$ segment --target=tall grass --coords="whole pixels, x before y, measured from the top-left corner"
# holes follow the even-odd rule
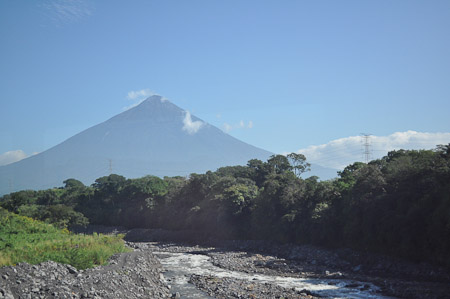
[[[58,229],[51,225],[26,217],[16,215],[0,208],[0,266],[12,265],[22,262],[26,262],[34,264],[49,260],[57,262],[71,265],[79,269],[84,269],[105,264],[110,256],[116,253],[130,251],[124,244],[122,235],[114,236],[107,236],[99,234],[89,235],[78,235],[70,233],[67,229]]]

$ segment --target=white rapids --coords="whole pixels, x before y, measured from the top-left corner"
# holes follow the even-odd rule
[[[212,298],[203,292],[196,289],[194,285],[187,283],[191,274],[214,276],[221,278],[228,277],[262,283],[272,283],[287,288],[294,288],[299,291],[305,289],[319,296],[327,298],[389,298],[381,296],[378,292],[379,288],[370,283],[354,281],[355,280],[332,279],[297,278],[293,277],[274,276],[261,274],[252,274],[224,269],[213,265],[209,257],[205,255],[185,253],[161,252],[153,252],[158,258],[166,271],[164,275],[169,284],[172,286],[172,290],[180,293],[183,298]],[[355,285],[359,287],[347,287],[350,285]]]

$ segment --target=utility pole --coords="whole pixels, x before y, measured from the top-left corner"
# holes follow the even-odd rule
[[[109,163],[109,173],[111,176],[112,172],[112,159],[108,159]]]
[[[364,160],[366,164],[371,160],[371,150],[370,145],[371,147],[370,140],[370,136],[373,134],[361,133],[362,137],[362,143],[364,147],[363,156],[364,154]]]

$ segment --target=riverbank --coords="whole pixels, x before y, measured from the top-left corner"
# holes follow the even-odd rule
[[[401,298],[448,298],[450,293],[450,275],[445,269],[425,264],[415,264],[393,258],[352,251],[347,249],[331,250],[310,246],[303,246],[288,244],[283,245],[260,241],[230,241],[208,240],[192,232],[169,232],[161,230],[130,230],[126,237],[126,244],[135,251],[112,256],[108,266],[79,271],[70,266],[49,262],[45,262],[38,265],[19,264],[13,267],[0,267],[0,298],[184,298],[317,298],[321,297],[364,298],[396,297]],[[101,232],[123,233],[127,232],[122,228],[102,228]]]

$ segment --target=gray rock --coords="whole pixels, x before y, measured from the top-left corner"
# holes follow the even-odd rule
[[[76,268],[70,265],[67,265],[66,268],[68,269],[69,273],[73,274],[77,274],[78,272]]]
[[[14,267],[6,267],[0,268],[0,280],[6,275],[10,279],[1,281],[2,293],[3,298],[131,298],[167,298],[170,294],[165,283],[160,280],[161,266],[155,256],[150,251],[142,251],[120,254],[113,256],[109,265],[81,271],[69,265],[64,265],[53,262],[45,262],[38,265],[30,265],[22,262]],[[6,292],[9,288],[13,292]]]

